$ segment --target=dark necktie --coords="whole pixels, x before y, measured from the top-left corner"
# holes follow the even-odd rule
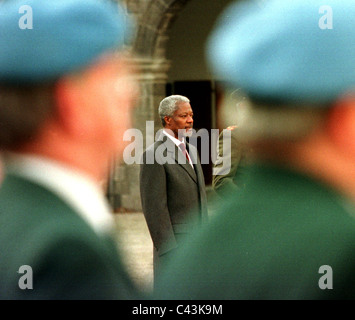
[[[180,144],[179,146],[182,152],[185,156],[187,160],[187,163],[191,163],[189,161],[189,157],[188,153],[186,149],[186,147],[184,143],[180,143]]]

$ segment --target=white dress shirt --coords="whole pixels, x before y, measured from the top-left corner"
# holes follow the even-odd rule
[[[176,144],[181,151],[182,151],[180,147],[178,146],[182,143],[184,143],[186,145],[184,138],[182,138],[182,141],[179,140],[171,135],[163,129],[163,134],[164,134],[170,138],[174,143],[175,144]],[[193,168],[193,164],[191,159],[187,151],[188,161],[189,159],[189,163]]]

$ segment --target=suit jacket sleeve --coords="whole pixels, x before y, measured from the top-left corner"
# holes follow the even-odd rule
[[[151,237],[153,241],[153,245],[160,256],[177,247],[177,243],[174,234],[169,212],[167,202],[167,198],[166,173],[163,165],[157,163],[149,164],[146,163],[146,153],[143,154],[143,160],[140,169],[140,188],[142,207],[143,211]]]

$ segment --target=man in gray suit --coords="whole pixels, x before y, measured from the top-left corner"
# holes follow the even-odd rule
[[[159,106],[159,114],[164,128],[156,142],[147,148],[143,155],[140,173],[140,184],[141,198],[143,211],[154,246],[154,274],[156,275],[157,269],[170,254],[172,250],[176,249],[184,238],[184,235],[192,233],[207,217],[207,202],[204,177],[197,150],[194,146],[186,142],[186,136],[192,135],[193,119],[193,112],[189,99],[183,96],[173,95],[162,100]],[[183,149],[187,151],[186,156]]]

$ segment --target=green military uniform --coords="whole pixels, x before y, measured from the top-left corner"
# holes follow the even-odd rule
[[[238,197],[231,197],[214,217],[210,224],[188,241],[182,253],[175,258],[158,281],[157,291],[161,299],[355,299],[355,293],[355,224],[354,207],[347,203],[332,189],[308,177],[286,169],[264,166],[252,166],[245,187]],[[331,269],[321,269],[329,265]],[[320,289],[326,285],[329,289]]]
[[[235,126],[231,126],[226,129],[230,131],[230,138],[224,138],[223,130],[220,134],[218,141],[218,153],[216,162],[214,166],[212,181],[212,185],[214,189],[219,196],[224,197],[227,191],[237,192],[240,188],[244,187],[241,177],[242,177],[245,170],[247,152],[246,147],[239,142],[237,138],[237,130]],[[230,162],[230,169],[225,167],[229,160]],[[227,148],[223,145],[227,144]]]
[[[85,90],[70,81],[73,74],[84,84],[98,70],[104,74],[101,78],[111,82],[111,72],[102,71],[114,62],[112,52],[120,52],[131,40],[131,20],[117,1],[79,0],[54,0],[48,1],[18,0],[0,2],[0,149],[10,160],[6,167],[7,172],[0,188],[0,299],[136,299],[138,294],[125,270],[117,251],[114,239],[108,230],[111,226],[110,211],[97,181],[102,174],[101,170],[110,159],[115,149],[111,143],[99,158],[91,159],[98,140],[85,130],[81,132],[80,140],[61,120],[76,122],[81,116],[68,110],[86,108],[87,104],[78,98]],[[129,90],[123,89],[122,93],[128,100],[122,112],[127,109],[133,96]],[[92,132],[99,133],[104,126],[102,117],[92,128]],[[77,97],[62,103],[65,96],[75,90]],[[122,80],[126,75],[126,62],[122,66]],[[103,102],[103,109],[110,110],[110,103]],[[105,56],[102,66],[96,62]],[[102,135],[110,140],[114,135]],[[117,75],[117,79],[121,79],[121,70]],[[91,167],[90,163],[95,163],[96,167]]]
[[[0,190],[0,299],[65,299],[137,299],[138,295],[125,270],[120,260],[115,243],[109,236],[99,235],[75,212],[64,202],[50,191],[30,181],[8,174],[5,179]],[[30,274],[18,272],[21,266],[30,266],[33,272],[32,277],[32,288],[19,285],[23,281],[29,285],[30,280],[24,280]]]

